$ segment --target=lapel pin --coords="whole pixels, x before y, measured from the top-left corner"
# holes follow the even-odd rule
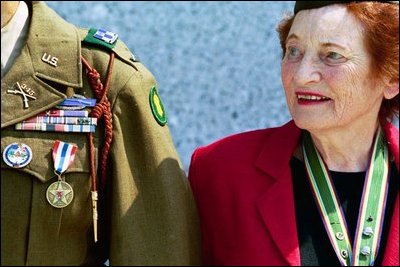
[[[28,98],[30,98],[34,100],[36,100],[36,97],[33,95],[35,94],[33,90],[30,88],[28,88],[26,84],[24,84],[20,85],[19,82],[16,82],[18,89],[13,90],[9,89],[8,88],[7,93],[12,93],[17,95],[18,94],[22,95],[24,104],[24,108],[28,108],[29,107],[28,100],[29,102]]]
[[[98,29],[94,35],[92,36],[107,43],[112,44],[118,39],[118,34],[102,29]]]
[[[11,144],[10,144],[4,149],[3,154],[3,159],[5,163],[9,166],[13,168],[21,168],[29,164],[32,159],[32,152],[31,148],[27,145],[22,143],[13,143]]]
[[[58,59],[59,58],[49,55],[51,54],[44,53],[42,56],[42,61],[47,63],[55,67],[57,67]]]

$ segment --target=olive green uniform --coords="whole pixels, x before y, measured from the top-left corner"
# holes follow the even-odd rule
[[[3,153],[6,146],[15,142],[27,144],[32,149],[33,159],[25,168],[12,168],[1,161],[1,265],[96,265],[109,258],[111,265],[186,265],[199,264],[198,224],[194,202],[183,170],[169,133],[168,126],[161,126],[154,117],[149,102],[149,91],[156,83],[152,75],[141,63],[136,61],[124,44],[119,39],[112,50],[116,55],[108,95],[111,106],[113,126],[113,139],[108,159],[107,194],[99,195],[99,241],[95,244],[93,236],[91,185],[89,174],[89,155],[87,133],[68,132],[16,131],[14,124],[54,107],[66,98],[67,87],[73,88],[75,93],[95,98],[90,86],[80,59],[81,55],[99,72],[104,83],[111,51],[99,46],[95,46],[82,42],[89,30],[79,29],[63,20],[43,2],[29,3],[31,20],[27,42],[21,53],[1,82],[1,148]],[[52,151],[55,140],[76,144],[78,148],[74,161],[65,173],[65,181],[71,185],[74,191],[74,199],[70,205],[61,209],[54,208],[46,201],[46,191],[50,184],[57,180],[54,170]],[[18,83],[26,85],[34,91],[36,99],[30,99],[28,108],[24,108],[21,95],[6,93]],[[104,125],[100,122],[94,134],[95,160],[97,166],[104,134]],[[58,58],[57,66],[50,65],[41,59],[44,53]]]

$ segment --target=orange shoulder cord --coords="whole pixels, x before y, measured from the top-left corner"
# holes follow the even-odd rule
[[[98,120],[104,117],[105,137],[101,155],[100,166],[100,191],[103,192],[106,180],[107,162],[107,158],[112,140],[112,119],[111,106],[107,96],[109,88],[115,54],[111,52],[104,88],[100,79],[100,75],[96,69],[92,68],[86,60],[86,59],[81,56],[81,60],[87,71],[88,80],[97,100],[95,107],[91,111],[89,115],[91,117],[97,118]],[[96,174],[95,167],[93,133],[88,133],[88,134],[90,165],[90,175],[92,191],[93,218],[94,236],[95,243],[98,241],[97,234],[97,223],[98,219],[97,206],[98,195],[97,191]]]

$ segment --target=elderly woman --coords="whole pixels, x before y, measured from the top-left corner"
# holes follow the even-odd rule
[[[399,216],[398,179],[399,160],[398,131],[390,122],[399,110],[398,94],[399,90],[399,3],[365,2],[344,3],[319,1],[296,3],[293,17],[283,19],[278,27],[283,53],[281,69],[287,104],[293,120],[281,127],[254,131],[231,136],[196,150],[193,155],[189,172],[189,179],[196,199],[201,220],[203,263],[210,265],[399,265]]]

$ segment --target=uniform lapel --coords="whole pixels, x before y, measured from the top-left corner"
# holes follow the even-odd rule
[[[12,67],[2,80],[1,83],[1,128],[11,125],[30,117],[38,113],[46,110],[62,101],[65,97],[65,95],[40,80],[35,74],[27,46],[25,46],[20,55],[14,63]],[[27,94],[31,94],[31,97],[26,97],[25,102],[22,94],[16,93],[9,93],[11,92],[19,91],[20,87],[24,87],[23,92]]]
[[[33,2],[30,7],[31,17],[28,36],[26,43],[20,54],[8,72],[3,78],[1,82],[1,128],[11,125],[35,115],[56,105],[66,98],[65,92],[66,86],[77,87],[82,87],[82,70],[80,60],[80,39],[76,28],[63,20],[43,2]]]
[[[298,143],[301,131],[295,125],[293,121],[291,121],[273,134],[266,142],[263,149],[256,162],[257,167],[275,180],[273,184],[257,201],[257,206],[266,227],[284,258],[289,265],[300,265],[300,255],[296,224],[294,199],[289,161]]]

